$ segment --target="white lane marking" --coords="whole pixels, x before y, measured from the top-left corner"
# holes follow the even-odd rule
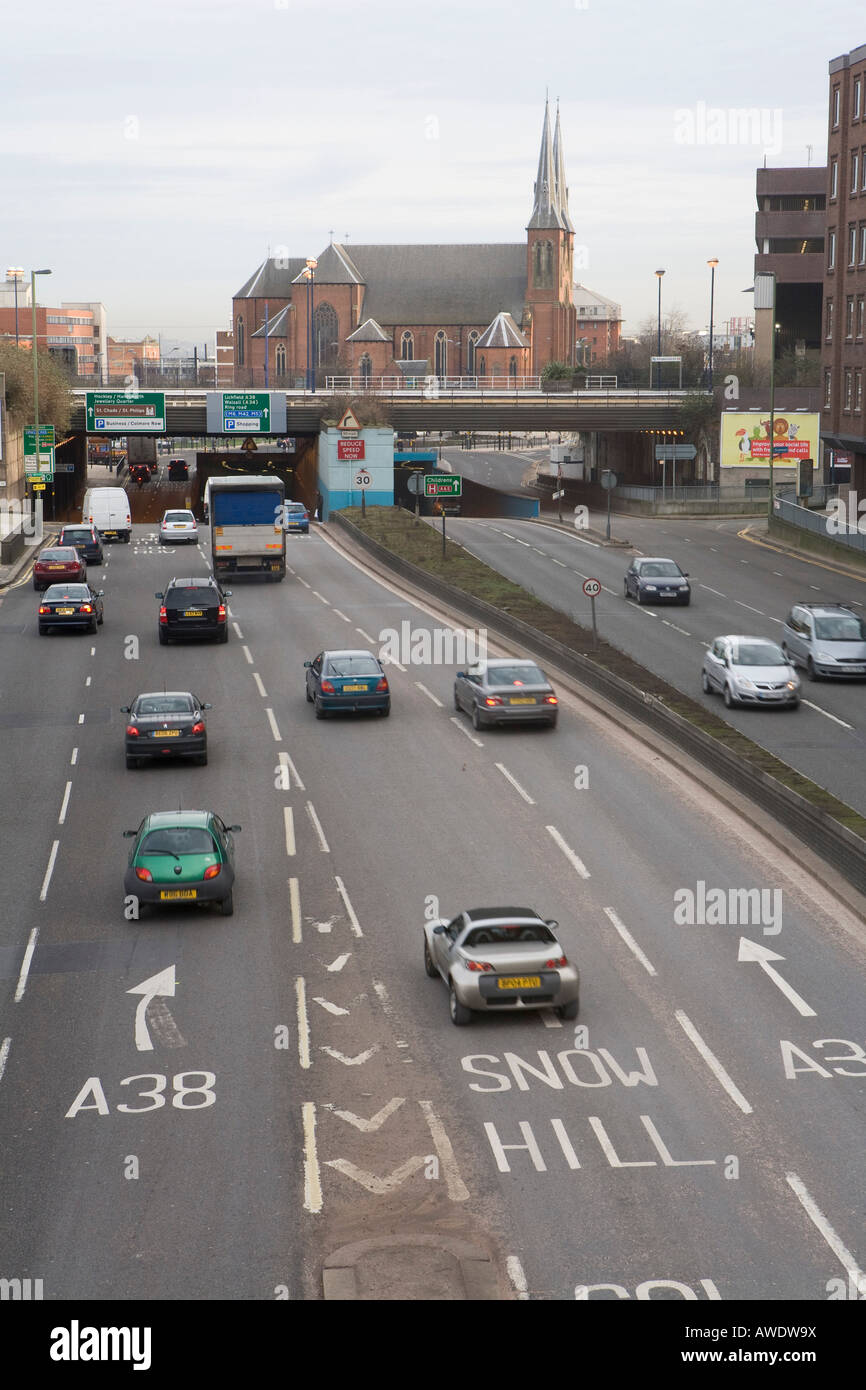
[[[296,996],[296,1007],[298,1026],[298,1046],[300,1067],[308,1070],[311,1065],[309,1020],[307,1012],[305,979],[297,976],[295,984]]]
[[[304,1134],[304,1209],[312,1214],[321,1212],[323,1205],[320,1170],[315,1139],[316,1118],[315,1105],[311,1102],[305,1102],[302,1106],[302,1119]]]
[[[550,1029],[555,1028],[561,1028],[563,1025],[561,1020],[557,1017],[553,1008],[547,1008],[538,1011],[542,1022],[546,1028]]]
[[[802,698],[801,703],[830,719],[848,730],[853,730],[853,726],[847,723],[823,708],[815,704],[812,701]]]
[[[383,1010],[388,1017],[393,1017],[394,1013],[386,987],[381,981],[373,981],[374,991],[375,992],[382,1006]]]
[[[432,1107],[432,1102],[425,1100],[419,1100],[419,1105],[426,1119],[440,1162],[440,1170],[444,1173],[448,1197],[453,1201],[467,1201],[471,1193],[461,1178],[451,1142],[440,1119]]]
[[[59,840],[54,840],[48,862],[39,897],[40,901],[45,902],[59,847]]]
[[[538,548],[533,546],[534,552],[542,556],[546,556],[548,554],[542,550]]]
[[[11,1037],[5,1037],[0,1045],[0,1080],[2,1080],[7,1060],[11,1046]]]
[[[286,568],[287,572],[292,575],[295,576],[297,572],[289,565],[287,563]]]
[[[244,645],[242,649],[246,660],[248,664],[252,665],[254,664],[253,659],[248,646]]]
[[[852,1282],[852,1287],[859,1287],[864,1277],[863,1273],[859,1268],[854,1257],[844,1244],[827,1219],[819,1209],[800,1178],[793,1172],[786,1172],[786,1180],[822,1237],[839,1260]]]
[[[611,595],[611,596],[617,597],[617,591],[611,589],[604,585],[602,585],[602,591]]]
[[[717,552],[717,547],[714,547],[710,546],[709,549],[714,552]]]
[[[637,943],[635,939],[612,908],[606,906],[603,911],[626,944],[650,975],[655,976],[657,973],[651,962]]]
[[[293,877],[289,879],[290,910],[292,921],[292,940],[294,944],[300,944],[302,940],[302,919],[300,905],[299,882],[297,878]]]
[[[312,802],[308,801],[306,804],[307,813],[310,819],[320,843],[320,847],[323,852],[330,852],[328,843],[324,834],[324,832]]]
[[[299,580],[306,588],[311,589],[311,585],[301,576],[297,576]]]
[[[227,614],[230,618],[233,617],[233,611],[230,605],[226,605],[226,610]]]
[[[739,600],[735,600],[736,604],[745,608],[761,616],[766,616],[762,609],[760,610]]]
[[[722,597],[726,597],[723,593],[711,587],[704,584],[699,584],[701,588],[718,596]]]
[[[659,615],[658,615],[647,608],[640,606],[637,611],[641,613],[645,616],[656,619]]]
[[[351,622],[351,619],[340,610],[334,608],[333,611],[335,615],[339,617],[343,620],[347,622]]]
[[[356,1055],[351,1057],[327,1045],[320,1045],[320,1050],[347,1066],[361,1066],[380,1050],[380,1044],[374,1044],[369,1048]]]
[[[275,719],[272,708],[268,707],[266,713],[271,729],[275,741],[283,741]]]
[[[746,560],[740,560],[740,563],[746,565],[747,565],[750,563]]]
[[[457,715],[450,716],[450,722],[456,726],[459,731],[469,738],[474,745],[478,747],[483,747],[483,742],[479,739],[477,739],[461,720]]]
[[[85,681],[85,686],[88,687],[90,686],[92,681],[92,677],[88,676]]]
[[[394,658],[390,656],[383,655],[381,659],[383,665],[393,666],[400,670],[402,673],[406,673],[407,668]]]
[[[739,943],[737,962],[756,962],[781,991],[802,1017],[815,1017],[816,1013],[785,978],[769,962],[774,961],[784,961],[786,958],[760,943],[741,936]]]
[[[817,585],[810,584],[809,586],[812,590],[820,592],[820,586],[815,586]]]
[[[78,718],[78,724],[80,725],[84,724],[85,720],[85,716],[82,712]]]
[[[780,577],[784,577],[783,573],[781,572],[774,571],[772,572],[775,576]]]
[[[328,606],[331,606],[330,600],[323,596],[319,591],[313,590],[313,594],[321,601]]]
[[[282,768],[286,769],[286,780],[288,784],[288,790],[291,786],[292,777],[293,778],[299,790],[305,791],[305,786],[293,762],[288,753],[281,751],[278,755],[279,762]]]
[[[527,548],[531,548],[530,543],[523,540],[517,537],[514,537],[517,543]]]
[[[260,696],[267,699],[267,693],[264,687],[259,674],[255,671],[253,674],[253,678],[256,683]]]
[[[567,567],[564,562],[557,559],[553,558],[553,563],[561,567]]]
[[[296,852],[296,847],[293,816],[293,812],[291,807],[284,807],[284,825],[286,852],[288,856],[294,856]]]
[[[743,1095],[726,1070],[710,1049],[686,1014],[681,1010],[675,1010],[675,1016],[680,1025],[719,1082],[733,1101],[744,1114],[752,1114],[753,1108]]]
[[[496,763],[495,766],[515,789],[528,805],[536,805],[535,801],[525,790],[502,763]]]
[[[341,971],[350,958],[352,953],[346,952],[337,957],[333,962],[326,966],[327,971],[332,973]]]
[[[362,937],[363,933],[354,909],[349,898],[342,880],[339,876],[335,876],[336,885],[345,907],[350,921],[351,930],[356,937]]]
[[[65,819],[71,794],[72,785],[72,781],[67,781],[60,811],[58,818],[58,824],[63,826]]]
[[[590,873],[580,858],[569,846],[555,826],[548,825],[546,829],[578,874],[585,879],[590,878]]]
[[[439,708],[443,708],[444,704],[424,685],[419,681],[415,682],[417,688],[423,693]]]
[[[685,630],[668,620],[662,619],[663,623],[682,635],[690,636],[692,635],[689,631]]]
[[[502,529],[500,533],[512,540],[516,539],[512,534]]]
[[[506,1258],[506,1267],[508,1276],[516,1292],[519,1301],[529,1301],[529,1296],[527,1280],[519,1258],[513,1255]]]
[[[243,640],[243,635],[239,626],[235,620],[232,625],[237,637],[241,640]]]
[[[19,1003],[25,992],[30,967],[35,948],[38,932],[38,927],[34,927],[30,934],[24,955],[14,998],[14,1002]]]
[[[74,766],[77,764],[79,748],[74,746],[72,753],[70,761],[70,765]]]
[[[314,996],[314,1001],[328,1012],[335,1016],[348,1016],[349,1010],[333,1003],[320,996]]]
[[[95,655],[96,648],[95,647],[91,647],[90,653],[91,657]]]
[[[770,615],[766,615],[769,619],[769,620],[774,622],[779,625],[783,625],[783,620],[778,619]]]
[[[372,645],[376,640],[368,634],[365,630],[361,628],[356,626],[356,631],[361,635]]]

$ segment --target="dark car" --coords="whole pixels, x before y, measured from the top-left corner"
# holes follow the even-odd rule
[[[75,547],[71,544],[64,546],[48,547],[41,551],[34,562],[32,580],[34,590],[39,591],[58,583],[78,583],[86,580],[86,563]]]
[[[129,465],[129,475],[130,479],[140,485],[147,483],[151,476],[149,467],[147,463],[137,462]]]
[[[690,586],[687,572],[682,571],[678,564],[669,558],[655,557],[641,557],[632,561],[624,578],[624,598],[634,597],[640,603],[672,602],[687,606],[690,602]]]
[[[179,458],[174,458],[169,460],[168,469],[168,477],[169,481],[184,481],[188,479],[189,475],[189,466],[186,460]]]
[[[124,830],[124,837],[134,840],[124,878],[124,894],[138,900],[140,917],[146,906],[174,903],[218,904],[224,917],[233,914],[234,852],[233,835],[242,829],[239,825],[227,825],[213,812],[191,810],[154,813],[147,816],[136,830]]]
[[[81,628],[96,633],[97,626],[103,624],[103,590],[95,591],[86,583],[72,584],[53,584],[44,593],[38,611],[38,632],[43,636],[51,627],[64,627]]]
[[[63,525],[58,541],[58,546],[74,546],[87,563],[102,563],[104,558],[103,546],[98,531],[90,524]]]
[[[231,596],[232,590],[222,590],[216,581],[209,577],[173,578],[164,592],[158,592],[154,595],[161,602],[158,631],[160,644],[165,645],[173,638],[210,638],[224,644],[228,639],[228,631],[226,599]]]
[[[133,768],[140,766],[145,760],[169,757],[195,757],[199,765],[207,765],[207,732],[204,712],[212,707],[191,692],[164,691],[141,693],[131,704],[120,709],[129,716],[125,732],[126,767]]]
[[[473,725],[477,730],[495,724],[541,722],[551,727],[556,727],[558,715],[558,698],[542,670],[531,659],[511,658],[497,658],[480,661],[466,670],[456,672],[454,688],[454,705],[458,713],[464,710],[471,715]]]
[[[329,712],[375,710],[386,718],[390,712],[390,695],[389,684],[381,662],[371,652],[360,649],[322,651],[311,661],[306,661],[306,700],[315,704],[316,718],[323,719]]]

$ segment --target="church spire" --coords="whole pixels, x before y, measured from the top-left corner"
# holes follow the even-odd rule
[[[568,189],[566,183],[565,167],[560,122],[559,107],[557,102],[555,129],[553,144],[553,154],[554,174],[556,190],[556,204],[561,220],[561,225],[567,230],[573,232],[574,228],[570,218],[568,204]]]
[[[546,99],[544,119],[537,177],[534,187],[534,205],[528,229],[555,228],[570,229],[570,224],[563,220],[559,205],[557,175],[555,160],[555,147],[551,141],[549,104]]]

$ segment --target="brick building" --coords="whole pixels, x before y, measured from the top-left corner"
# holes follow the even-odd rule
[[[597,361],[602,361],[619,348],[622,324],[621,306],[610,299],[580,284],[574,284],[574,298],[576,314],[576,337],[580,348],[579,355],[581,359],[579,365],[589,366]]]
[[[494,376],[517,378],[537,374],[549,360],[575,361],[576,320],[573,293],[573,226],[569,213],[562,138],[558,110],[552,135],[549,109],[546,105],[532,209],[525,241],[516,244],[348,245],[332,242],[312,264],[303,258],[266,259],[233,298],[234,382],[240,386],[264,383],[266,350],[268,385],[304,385],[309,357],[317,377],[349,374],[371,380],[381,375]]]

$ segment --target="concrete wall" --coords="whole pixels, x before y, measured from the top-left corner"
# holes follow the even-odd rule
[[[337,459],[338,443],[343,437],[340,431],[334,428],[323,429],[319,436],[318,457],[318,490],[322,496],[322,521],[326,520],[331,512],[361,504],[361,491],[353,486],[354,475],[363,469],[371,476],[371,485],[366,490],[366,502],[371,505],[393,506],[394,502],[394,454],[395,434],[392,428],[371,427],[360,430],[359,437],[364,443],[364,459],[358,461]]]

